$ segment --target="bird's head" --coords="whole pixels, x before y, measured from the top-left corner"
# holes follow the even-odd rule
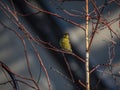
[[[66,32],[63,36],[63,38],[69,38],[69,34],[67,33]]]

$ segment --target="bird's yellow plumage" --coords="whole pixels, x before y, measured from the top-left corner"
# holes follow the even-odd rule
[[[61,38],[59,43],[60,43],[61,48],[65,50],[73,52],[72,51],[70,40],[69,35],[68,33],[65,33],[62,38]]]

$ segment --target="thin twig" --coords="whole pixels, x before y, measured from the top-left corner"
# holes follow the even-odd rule
[[[87,0],[86,1],[86,23],[85,28],[86,28],[85,32],[85,36],[86,48],[86,60],[85,64],[86,72],[86,90],[90,90],[90,78],[89,65],[89,33],[88,35],[89,31],[88,32],[89,28],[88,30],[89,17],[89,9],[88,11],[89,7],[88,8],[89,3],[88,5],[89,1]]]
[[[62,53],[64,60],[67,66],[69,72],[72,80],[74,84],[75,81],[71,70],[70,65],[67,60],[65,55],[63,54],[65,53]]]
[[[54,16],[63,20],[67,22],[71,23],[71,24],[81,28],[81,29],[85,31],[85,28],[81,25],[69,19],[67,19],[55,13],[50,12],[42,9],[38,7],[33,5],[26,0],[24,0],[27,4],[36,10],[41,12],[47,14]]]

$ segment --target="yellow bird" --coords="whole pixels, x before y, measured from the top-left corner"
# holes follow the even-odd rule
[[[70,38],[68,33],[65,33],[61,39],[60,38],[60,42],[59,42],[62,49],[65,50],[72,52],[71,43],[70,42]]]

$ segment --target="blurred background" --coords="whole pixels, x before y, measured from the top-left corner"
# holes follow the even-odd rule
[[[90,57],[90,65],[91,69],[97,65],[103,65],[95,70],[91,75],[91,90],[120,90],[120,68],[119,64],[120,56],[120,28],[120,18],[116,18],[120,16],[120,4],[119,0],[95,0],[97,7],[105,5],[105,7],[101,16],[108,22],[110,22],[110,27],[117,33],[118,37],[107,28],[104,24],[100,23],[98,28],[98,32],[96,34],[94,38],[91,46]],[[83,29],[76,26],[66,21],[51,15],[40,12],[32,8],[24,2],[24,0],[1,0],[0,9],[0,18],[2,22],[11,28],[22,34],[18,27],[8,18],[3,10],[3,3],[7,5],[12,9],[11,1],[14,3],[16,12],[19,12],[18,15],[20,21],[35,38],[39,38],[44,41],[56,47],[56,48],[60,49],[59,42],[60,39],[65,32],[69,33],[73,51],[74,53],[83,58],[85,58],[85,32]],[[80,80],[85,84],[85,72],[84,63],[76,59],[75,57],[68,55],[67,59],[70,65],[74,77],[76,82],[72,82],[69,72],[63,57],[61,53],[53,51],[43,47],[41,43],[41,45],[37,46],[36,45],[37,49],[46,68],[50,78],[52,90],[85,90],[85,88],[77,81]],[[24,48],[20,40],[16,34],[4,27],[0,23],[0,61],[4,62],[12,71],[16,73],[26,77],[30,77],[27,68],[27,63],[25,57]],[[58,14],[66,19],[71,20],[81,25],[85,26],[85,12],[85,0],[78,0],[74,1],[70,0],[63,1],[59,0],[27,0],[32,4],[47,11]],[[29,40],[25,39],[27,47],[27,51],[29,59],[31,71],[35,80],[39,80],[38,79],[40,75],[39,87],[40,85],[41,90],[48,90],[47,80],[44,72],[36,57],[33,49],[31,46]],[[13,90],[13,89],[9,82],[5,84],[0,84],[0,90]],[[19,86],[19,90],[34,90],[23,83],[18,82]],[[7,80],[3,72],[2,66],[0,68],[0,83],[6,82]],[[95,29],[95,24],[91,23],[97,20],[91,20],[89,24],[90,35],[94,26]],[[94,9],[91,3],[89,5],[89,12],[92,12]],[[110,66],[105,66],[105,64],[111,62]],[[28,81],[31,85],[34,83]],[[93,13],[93,17],[94,15],[96,13]]]

